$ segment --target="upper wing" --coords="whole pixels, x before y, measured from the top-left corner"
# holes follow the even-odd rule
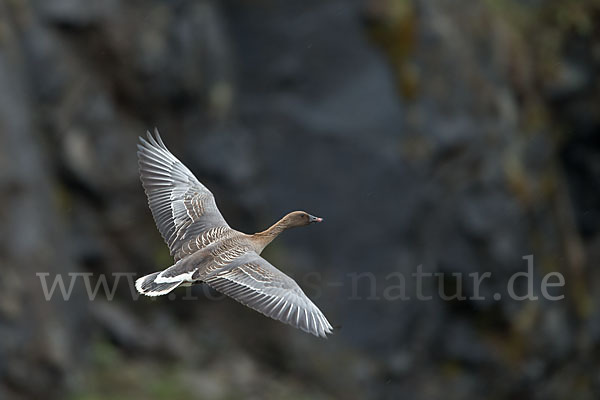
[[[183,256],[182,246],[207,230],[211,228],[223,226],[229,227],[217,208],[214,197],[210,191],[196,179],[194,175],[168,150],[162,141],[157,130],[155,130],[155,137],[148,132],[148,140],[141,138],[138,147],[138,156],[141,180],[146,193],[151,211],[159,231],[170,249],[171,255],[178,259]]]
[[[231,297],[241,303],[269,317],[291,325],[306,332],[323,337],[332,332],[332,327],[323,314],[317,307],[304,293],[295,281],[280,271],[256,253],[251,251],[236,259],[225,270],[201,279],[215,289]]]

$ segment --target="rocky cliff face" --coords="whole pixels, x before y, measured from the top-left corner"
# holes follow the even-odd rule
[[[598,10],[594,2],[543,2],[343,1],[290,3],[229,1],[0,1],[0,261],[0,399],[51,398],[395,398],[594,398],[600,384],[594,373],[599,336],[598,275],[591,267],[598,256],[598,139]],[[154,301],[135,297],[127,280],[169,265],[168,252],[153,225],[137,175],[135,148],[137,136],[157,125],[168,145],[213,192],[230,225],[247,232],[260,230],[291,209],[303,209],[327,219],[319,226],[287,233],[265,251],[265,257],[295,278],[339,329],[325,342],[286,328],[200,287]],[[505,294],[510,276],[527,269],[526,255],[533,255],[535,295],[546,273],[559,272],[566,278],[562,301],[516,301]],[[70,299],[45,299],[42,282],[50,286],[57,275],[76,279]],[[445,300],[437,293],[474,297],[470,274],[491,273],[478,289],[484,300]],[[116,288],[114,295],[101,290],[91,302],[85,288],[101,282],[102,273]],[[417,287],[413,272],[444,274]],[[432,299],[418,300],[419,289]]]

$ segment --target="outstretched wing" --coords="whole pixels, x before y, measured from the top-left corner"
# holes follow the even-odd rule
[[[314,335],[323,337],[332,332],[332,327],[318,307],[307,297],[295,281],[276,268],[255,252],[250,251],[234,261],[222,271],[201,279],[218,291],[255,310],[267,316],[293,326]]]
[[[158,229],[169,248],[171,255],[178,259],[185,255],[184,245],[209,229],[217,227],[229,227],[217,208],[213,194],[203,185],[199,182],[186,166],[181,163],[165,146],[156,129],[154,136],[148,132],[148,139],[139,138],[142,144],[138,144],[138,156],[141,180],[147,197],[150,208]]]

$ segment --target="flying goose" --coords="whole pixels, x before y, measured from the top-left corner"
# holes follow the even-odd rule
[[[332,327],[318,307],[307,297],[296,282],[260,256],[264,248],[283,231],[290,228],[309,225],[323,220],[302,211],[293,211],[264,231],[253,234],[247,234],[231,229],[217,208],[213,194],[169,151],[155,128],[155,136],[147,131],[148,139],[140,138],[138,156],[141,179],[154,220],[174,259],[174,264],[164,270],[147,275],[136,280],[135,288],[142,294],[149,296],[165,295],[181,285],[185,286],[203,282],[216,290],[265,315],[317,336],[325,337],[332,332]]]

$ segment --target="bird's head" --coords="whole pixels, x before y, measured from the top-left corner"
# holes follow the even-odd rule
[[[295,211],[288,214],[284,217],[285,222],[288,227],[296,227],[305,226],[314,223],[322,222],[323,220],[322,218],[311,215],[303,211]]]

